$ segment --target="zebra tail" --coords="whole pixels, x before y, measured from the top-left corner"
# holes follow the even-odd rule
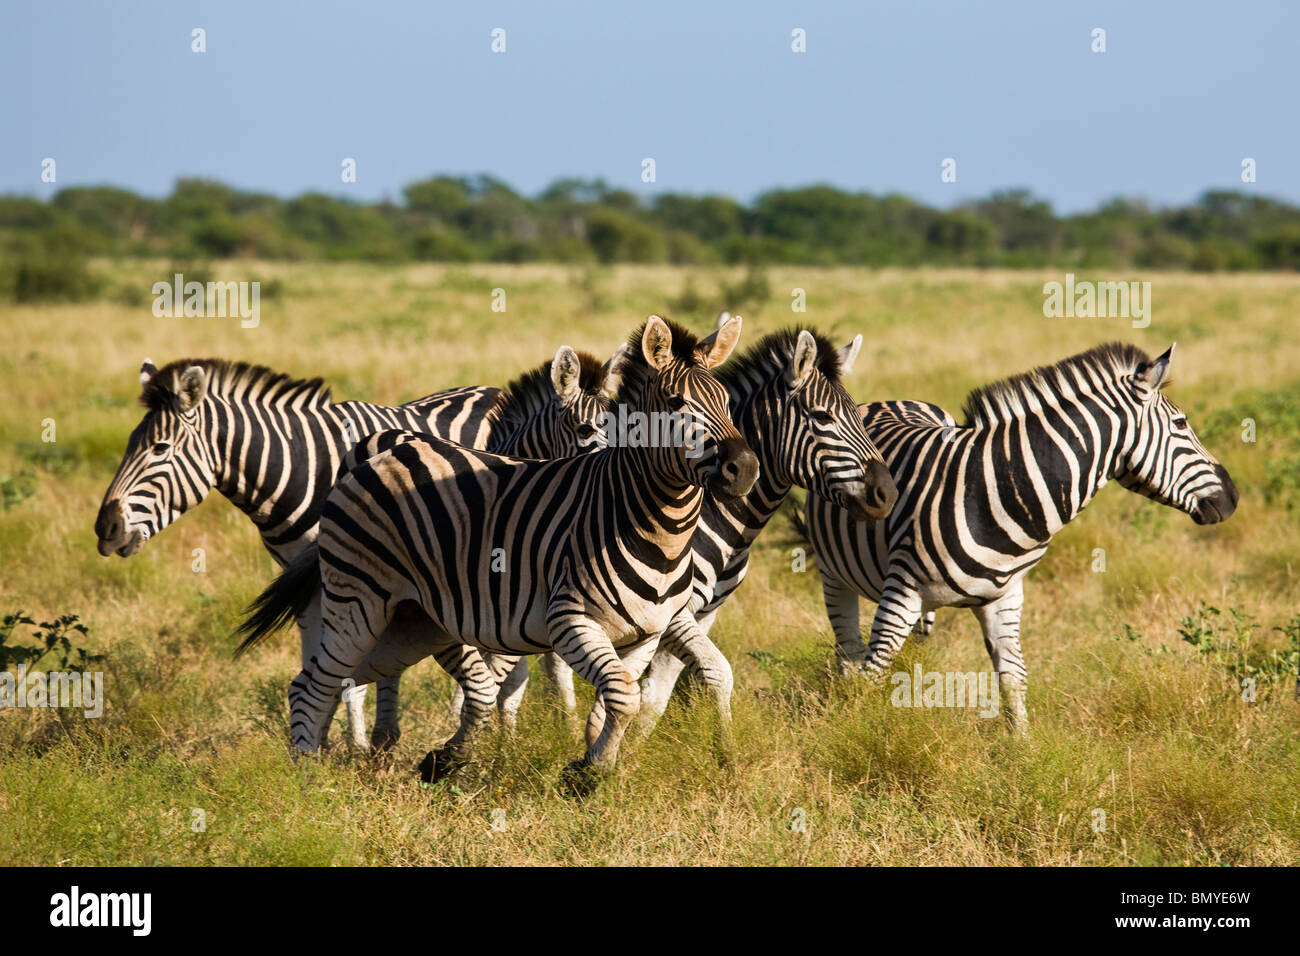
[[[320,586],[319,546],[313,542],[285,568],[246,610],[247,617],[236,632],[236,636],[244,635],[244,639],[234,654],[236,658],[303,614]]]

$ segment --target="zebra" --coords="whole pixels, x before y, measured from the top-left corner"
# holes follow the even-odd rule
[[[292,747],[301,754],[318,750],[323,723],[347,677],[365,681],[381,675],[369,659],[399,604],[413,601],[435,622],[427,648],[466,691],[460,726],[441,751],[428,753],[419,769],[426,782],[441,778],[467,758],[472,740],[490,718],[500,677],[485,665],[480,649],[510,655],[555,651],[596,689],[609,716],[582,758],[567,766],[560,781],[567,791],[582,794],[616,761],[621,738],[639,705],[638,675],[671,619],[689,602],[693,573],[690,545],[707,487],[722,498],[746,494],[757,479],[758,461],[727,415],[728,393],[709,372],[733,351],[743,322],[738,315],[701,341],[676,324],[653,315],[630,339],[620,396],[640,416],[674,425],[670,441],[647,441],[645,430],[617,436],[609,448],[566,460],[532,461],[478,452],[432,438],[405,442],[351,470],[326,498],[317,542],[265,590],[240,629],[247,647],[290,620],[320,586],[323,591],[321,648],[290,686]]]
[[[818,557],[826,609],[835,635],[837,656],[843,670],[880,678],[924,612],[943,606],[969,607],[979,622],[1014,734],[1025,734],[1027,674],[1019,637],[1024,577],[1042,558],[1053,536],[1082,510],[1111,478],[1130,490],[1188,513],[1198,525],[1225,521],[1235,510],[1239,494],[1226,469],[1203,447],[1181,411],[1162,392],[1169,379],[1173,346],[1154,360],[1135,346],[1112,342],[970,392],[961,427],[940,407],[918,402],[881,402],[859,406],[865,428],[880,448],[902,492],[893,513],[884,522],[858,523],[842,507],[815,494],[807,496],[805,529]],[[867,647],[859,634],[859,595],[878,602]]]
[[[863,343],[861,334],[837,351],[826,338],[809,329],[793,328],[771,333],[720,370],[717,376],[728,392],[733,421],[759,459],[759,479],[746,496],[729,502],[708,493],[692,543],[694,577],[688,613],[680,615],[669,626],[641,684],[641,729],[648,732],[666,707],[673,687],[687,661],[676,655],[677,648],[698,644],[685,638],[696,630],[707,636],[722,604],[740,585],[747,571],[751,546],[796,485],[836,502],[858,521],[880,520],[889,514],[899,493],[882,457],[860,422],[856,404],[841,382],[850,371]],[[588,738],[598,731],[602,720],[599,703],[588,723]]]
[[[380,429],[407,428],[435,434],[469,445],[543,457],[593,448],[601,441],[596,425],[618,387],[617,357],[606,363],[565,346],[551,360],[503,388],[473,386],[450,389],[395,407],[352,401],[335,403],[321,379],[299,379],[263,366],[220,359],[182,359],[158,368],[147,358],[139,371],[145,415],[131,434],[117,472],[106,490],[95,524],[99,554],[128,557],[216,488],[252,520],[273,560],[284,568],[314,540],[321,507],[348,449],[359,438]],[[348,697],[347,711],[353,745],[365,749],[364,687]],[[380,716],[396,712],[396,680],[379,686]],[[377,743],[388,743],[393,721],[377,724]],[[306,630],[302,633],[304,662],[315,648]]]

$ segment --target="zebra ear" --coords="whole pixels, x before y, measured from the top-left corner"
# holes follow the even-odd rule
[[[199,365],[188,367],[181,375],[177,395],[178,402],[182,412],[188,412],[197,406],[202,400],[206,392],[207,383],[205,370]]]
[[[696,349],[697,358],[704,368],[711,369],[719,365],[727,359],[734,349],[740,335],[743,318],[737,315],[727,318],[718,329],[700,342]]]
[[[603,378],[599,393],[600,397],[612,400],[616,397],[621,386],[623,365],[628,352],[628,347],[625,342],[619,346],[603,367]]]
[[[557,350],[551,368],[551,380],[561,406],[570,405],[579,395],[580,362],[576,353],[571,347],[564,345]]]
[[[808,330],[801,330],[798,335],[794,352],[785,376],[787,383],[792,389],[796,389],[805,383],[815,368],[818,348],[815,338]]]
[[[1149,363],[1144,363],[1135,370],[1134,377],[1139,396],[1145,400],[1152,397],[1169,382],[1170,374],[1170,366],[1175,345]]]
[[[148,357],[143,362],[140,369],[139,378],[141,386],[147,385],[151,378],[157,371],[156,367]]]
[[[850,373],[861,349],[863,336],[859,333],[852,341],[838,352],[839,370],[841,375],[846,375]]]
[[[730,320],[731,316],[730,311],[721,311],[719,314],[714,328],[720,329]]]
[[[667,366],[672,358],[672,331],[659,315],[652,315],[648,318],[643,332],[642,347],[644,357],[651,368],[658,370]]]

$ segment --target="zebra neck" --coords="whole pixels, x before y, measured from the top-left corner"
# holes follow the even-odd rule
[[[619,535],[632,544],[632,549],[653,565],[660,565],[665,569],[676,562],[689,548],[702,512],[705,495],[703,489],[688,482],[679,474],[674,452],[665,448],[616,448],[608,451],[616,465],[614,471],[618,494],[612,499],[623,504],[615,518]]]
[[[1050,416],[1044,411],[982,429],[983,441],[974,441],[967,451],[967,475],[982,469],[984,482],[990,491],[1003,485],[1015,491],[1013,495],[1004,490],[998,493],[1003,510],[1020,524],[1027,536],[1027,551],[1044,547],[1056,533],[1079,514],[1114,474],[1123,440],[1120,434],[1102,431],[1100,442],[1082,417],[1089,416],[1096,425],[1100,417],[1089,410],[1071,405],[1052,408]]]
[[[356,439],[376,429],[367,412],[381,407],[352,402],[315,405],[296,409],[277,407],[271,403],[213,402],[212,424],[208,431],[215,478],[214,487],[250,518],[265,536],[292,527],[295,538],[300,525],[313,526],[345,452]]]
[[[791,484],[781,482],[773,477],[775,471],[764,462],[760,466],[759,476],[750,492],[740,498],[729,500],[721,499],[712,494],[706,494],[701,522],[714,540],[720,566],[726,566],[738,553],[746,552],[784,503],[791,489]],[[751,442],[751,447],[759,447]]]

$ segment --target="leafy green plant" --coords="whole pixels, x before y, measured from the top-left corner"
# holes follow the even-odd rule
[[[1226,612],[1202,601],[1195,614],[1179,619],[1179,633],[1183,640],[1198,650],[1203,660],[1221,666],[1236,683],[1250,677],[1259,685],[1280,685],[1295,679],[1300,661],[1300,614],[1278,630],[1288,637],[1288,648],[1263,648],[1256,640],[1255,632],[1261,627],[1253,617],[1235,608],[1228,608]]]
[[[91,654],[82,647],[74,645],[75,635],[88,636],[88,627],[79,622],[78,615],[61,615],[53,621],[37,622],[21,610],[5,616],[0,627],[0,670],[26,663],[29,668],[40,662],[49,655],[54,654],[55,670],[63,671],[84,669],[88,664],[103,660],[103,655]],[[11,643],[14,632],[19,626],[32,627],[35,644],[20,645]]]
[[[23,501],[35,494],[36,488],[35,476],[30,471],[23,471],[16,475],[6,475],[0,476],[0,511],[8,511],[17,506]]]

